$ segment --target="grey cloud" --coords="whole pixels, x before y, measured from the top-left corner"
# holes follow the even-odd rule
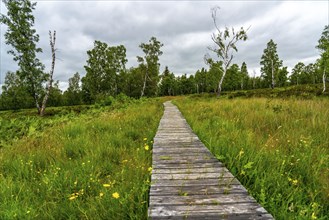
[[[100,40],[106,42],[110,45],[124,44],[127,49],[128,67],[137,65],[136,56],[143,54],[138,45],[149,40],[153,35],[164,44],[163,50],[164,54],[160,58],[162,72],[166,65],[170,71],[179,74],[185,73],[190,74],[195,73],[196,70],[206,66],[203,61],[204,54],[208,52],[206,47],[212,45],[211,34],[215,29],[212,22],[210,9],[217,5],[221,8],[218,14],[218,26],[251,27],[248,33],[249,38],[246,42],[242,42],[238,45],[239,51],[235,56],[234,63],[240,64],[245,60],[251,75],[253,69],[259,71],[260,58],[268,41],[272,38],[278,45],[278,51],[280,58],[284,60],[284,65],[293,65],[297,61],[314,62],[319,52],[314,48],[320,36],[325,24],[328,24],[328,3],[311,1],[303,2],[253,1],[177,1],[154,1],[121,2],[117,1],[38,1],[35,12],[37,33],[41,36],[39,46],[43,48],[44,52],[40,57],[49,69],[50,65],[50,52],[48,30],[57,30],[57,55],[59,59],[56,63],[55,78],[64,82],[77,71],[83,76],[87,57],[86,51],[92,49],[94,40]],[[4,45],[3,36],[5,28],[1,26],[1,81],[8,70],[16,71],[17,66],[6,52],[8,48]],[[68,83],[61,83],[64,88]],[[2,6],[1,13],[5,11]]]

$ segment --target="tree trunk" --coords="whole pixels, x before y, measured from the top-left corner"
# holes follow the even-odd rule
[[[146,71],[144,80],[143,87],[141,93],[141,99],[144,95],[144,94],[146,86],[146,82],[148,75],[147,71]]]
[[[49,31],[50,40],[50,44],[52,53],[52,64],[49,79],[48,85],[46,88],[46,93],[43,99],[42,106],[40,111],[40,115],[43,116],[46,108],[46,104],[50,94],[51,88],[52,90],[53,76],[55,64],[55,46],[56,36],[56,32],[55,30],[52,37],[51,31]]]
[[[322,76],[323,84],[323,89],[322,93],[324,93],[326,90],[326,78],[325,69],[324,67],[323,78]]]
[[[217,96],[218,98],[221,94],[222,88],[222,84],[227,71],[227,67],[225,66],[223,73],[223,74],[220,81],[219,82],[218,87]]]
[[[274,75],[273,61],[274,60],[271,60],[272,68],[272,72],[271,70],[272,74],[272,80],[271,87],[273,90],[275,86]]]
[[[38,100],[37,94],[35,92],[34,97],[35,102],[38,112],[39,115],[41,111],[41,110]]]

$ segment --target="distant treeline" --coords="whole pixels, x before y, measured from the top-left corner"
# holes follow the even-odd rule
[[[135,98],[140,98],[143,85],[143,73],[140,67],[135,68],[131,68],[121,72],[116,77],[117,84],[114,90],[100,86],[98,92],[90,91],[90,85],[87,80],[87,75],[81,79],[79,73],[75,73],[69,80],[69,86],[67,90],[63,92],[59,88],[58,82],[54,85],[48,101],[48,106],[68,106],[86,104],[92,104],[102,102],[110,96],[115,97],[120,94]],[[146,96],[150,97],[161,96],[170,96],[205,93],[217,93],[218,79],[220,79],[220,72],[215,66],[211,66],[209,70],[203,68],[192,75],[185,74],[177,76],[166,67],[163,73],[158,76],[152,93],[146,92]],[[34,108],[33,98],[14,73],[8,73],[6,77],[6,81],[3,87],[3,92],[0,97],[0,109],[3,110],[29,108]],[[262,92],[261,88],[269,88],[270,84],[261,76],[250,76],[244,62],[240,68],[237,64],[233,64],[229,69],[225,80],[223,84],[223,91],[252,90],[256,92]],[[310,64],[306,66],[302,63],[298,63],[293,70],[291,75],[279,78],[277,82],[277,87],[284,87],[293,85],[312,84],[316,84],[318,88],[320,83],[322,83],[322,76],[321,69],[315,64]],[[101,84],[102,80],[97,81],[95,78],[93,84]]]
[[[0,23],[8,26],[5,36],[5,42],[13,48],[8,52],[18,64],[19,70],[7,73],[0,97],[0,110],[16,109],[37,107],[38,113],[42,116],[46,106],[65,106],[97,103],[108,100],[121,94],[132,98],[181,95],[199,93],[215,93],[219,96],[222,91],[246,90],[264,88],[284,87],[290,85],[313,84],[323,83],[323,93],[326,89],[327,73],[329,69],[329,24],[325,27],[316,47],[320,52],[320,58],[313,63],[306,65],[300,62],[296,64],[290,75],[277,54],[277,46],[272,39],[268,42],[260,61],[261,75],[250,74],[245,62],[240,65],[231,63],[233,56],[233,51],[238,52],[235,43],[239,40],[245,41],[248,37],[243,28],[236,32],[232,27],[232,33],[227,26],[223,33],[217,26],[216,19],[216,8],[211,12],[218,32],[214,33],[212,38],[215,48],[209,48],[218,57],[214,59],[205,54],[205,61],[208,65],[208,69],[203,68],[190,75],[186,74],[172,73],[167,66],[162,74],[159,70],[160,66],[159,57],[164,53],[160,50],[164,45],[154,37],[150,38],[149,42],[140,44],[139,46],[144,56],[137,56],[138,66],[126,70],[126,49],[124,45],[112,46],[100,41],[95,40],[93,49],[87,51],[88,58],[84,67],[86,74],[81,79],[79,73],[75,73],[68,81],[69,85],[67,90],[63,92],[59,88],[59,81],[53,83],[53,73],[54,67],[56,76],[55,58],[56,56],[55,49],[56,31],[49,33],[52,52],[52,67],[50,73],[45,72],[45,67],[37,57],[38,53],[42,53],[42,49],[37,47],[39,36],[34,28],[34,17],[32,13],[36,5],[29,0],[9,0],[3,2],[8,10],[7,15],[0,14]],[[16,13],[18,9],[23,13]]]

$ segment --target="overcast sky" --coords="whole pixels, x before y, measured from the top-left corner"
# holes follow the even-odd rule
[[[77,1],[43,0],[38,2],[34,12],[35,20],[35,27],[40,37],[39,45],[43,50],[43,54],[38,55],[46,66],[48,72],[51,65],[51,59],[48,30],[57,30],[57,37],[56,46],[58,50],[54,76],[55,80],[60,80],[61,89],[67,88],[67,81],[75,72],[79,72],[81,76],[85,75],[84,67],[87,57],[86,51],[92,49],[95,40],[100,40],[111,46],[123,44],[127,50],[127,68],[138,65],[136,57],[143,55],[139,45],[143,42],[147,42],[153,36],[163,43],[163,54],[160,58],[161,67],[160,72],[166,66],[177,75],[185,74],[193,74],[199,69],[206,66],[203,60],[204,55],[209,52],[207,47],[212,45],[211,34],[215,31],[211,16],[211,8],[218,5],[221,9],[218,13],[218,25],[238,28],[242,27],[249,28],[247,41],[238,44],[238,52],[232,62],[240,65],[244,60],[247,64],[249,73],[251,76],[255,70],[259,76],[260,66],[260,59],[268,41],[272,38],[277,45],[279,58],[283,60],[283,64],[291,70],[296,63],[300,61],[306,64],[314,62],[319,56],[319,51],[315,48],[325,25],[329,24],[329,1],[104,1]],[[17,64],[12,61],[12,56],[6,53],[11,48],[5,44],[4,35],[7,28],[1,23],[1,43],[0,84],[3,83],[6,72],[18,70]],[[1,1],[1,14],[6,14],[7,10]]]

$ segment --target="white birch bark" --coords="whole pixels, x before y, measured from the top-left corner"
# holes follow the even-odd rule
[[[55,47],[56,35],[56,31],[54,31],[53,36],[50,30],[49,32],[50,42],[50,43],[52,54],[52,64],[50,73],[49,80],[48,84],[46,88],[46,93],[44,97],[42,102],[42,106],[40,111],[40,115],[43,116],[46,108],[46,104],[50,94],[51,88],[52,90],[53,76],[56,56],[55,55]]]

